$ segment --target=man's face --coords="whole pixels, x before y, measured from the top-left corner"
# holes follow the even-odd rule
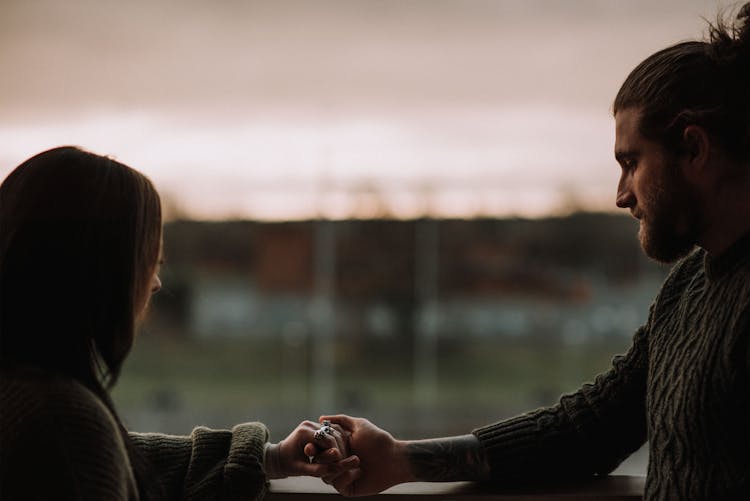
[[[616,112],[616,127],[615,156],[622,169],[616,200],[618,207],[629,208],[633,216],[640,221],[639,239],[646,254],[653,259],[663,262],[672,262],[688,254],[695,244],[702,226],[699,200],[695,190],[684,177],[681,168],[681,157],[667,151],[659,143],[646,139],[639,131],[640,110],[632,108],[627,108]]]

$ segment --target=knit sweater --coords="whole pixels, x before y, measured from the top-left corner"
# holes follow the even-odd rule
[[[0,499],[5,500],[138,500],[138,491],[125,444],[114,416],[95,394],[74,380],[46,375],[38,371],[0,373]],[[267,429],[260,423],[246,423],[227,430],[194,429],[190,436],[130,433],[130,438],[149,460],[155,478],[159,480],[168,499],[192,500],[235,499],[249,500],[262,498],[266,489],[266,480],[262,466],[263,450],[268,437]]]
[[[526,482],[542,479],[569,479],[595,474],[607,474],[648,439],[649,445],[649,463],[645,491],[646,500],[668,499],[703,500],[750,499],[750,234],[746,234],[720,256],[713,258],[700,248],[679,262],[671,272],[651,307],[648,321],[635,333],[632,346],[625,355],[615,357],[610,370],[572,394],[562,396],[558,404],[478,429],[473,432],[484,446],[493,476],[501,481]]]

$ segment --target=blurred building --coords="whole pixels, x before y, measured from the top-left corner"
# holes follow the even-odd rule
[[[361,220],[282,222],[170,222],[165,227],[166,264],[164,270],[165,290],[156,297],[152,321],[155,331],[179,336],[214,337],[307,336],[322,294],[335,311],[329,327],[337,337],[411,338],[425,321],[438,337],[535,336],[556,336],[573,343],[606,336],[629,336],[643,319],[666,270],[645,258],[637,243],[635,222],[625,216],[581,213],[565,217],[534,220]],[[320,283],[328,284],[322,293]]]

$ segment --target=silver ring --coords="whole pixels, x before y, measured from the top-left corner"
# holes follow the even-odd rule
[[[334,431],[332,427],[328,425],[325,425],[320,428],[320,431],[329,435],[333,435]]]
[[[322,426],[325,427],[331,427],[331,421],[329,420],[323,420],[322,422]]]
[[[313,437],[316,440],[320,440],[324,439],[326,434],[322,428],[320,429],[315,431]]]

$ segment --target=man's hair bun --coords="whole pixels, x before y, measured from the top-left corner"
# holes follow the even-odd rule
[[[743,46],[746,52],[750,52],[750,2],[747,2],[740,10],[736,19],[736,25],[738,42]]]
[[[721,13],[718,17],[716,23],[710,26],[709,36],[715,59],[721,64],[740,64],[740,70],[749,71],[750,67],[750,1],[739,8],[733,20],[727,22]]]

